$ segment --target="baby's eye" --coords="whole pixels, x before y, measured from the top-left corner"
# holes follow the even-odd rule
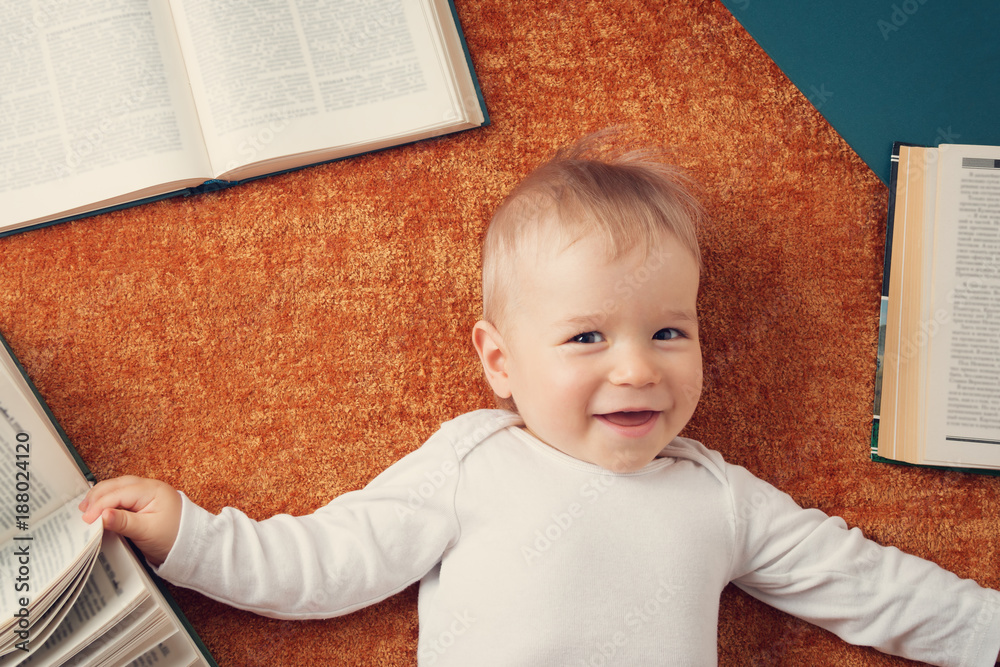
[[[679,330],[674,328],[663,328],[654,334],[654,340],[670,340],[683,337],[686,335]]]
[[[573,337],[569,342],[591,344],[604,341],[604,337],[601,333],[592,331],[580,334]]]

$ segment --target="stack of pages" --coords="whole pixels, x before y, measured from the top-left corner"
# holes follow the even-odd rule
[[[0,591],[0,612],[6,620],[0,628],[0,667],[18,665],[45,666],[72,665],[89,667],[150,664],[185,667],[215,665],[207,651],[122,538],[102,530],[99,522],[85,524],[77,507],[90,486],[91,477],[18,364],[5,340],[0,337],[0,492],[14,502],[0,503],[0,524],[4,529],[0,546],[0,571],[6,573]]]

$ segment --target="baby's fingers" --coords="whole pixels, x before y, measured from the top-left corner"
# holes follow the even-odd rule
[[[104,481],[94,486],[80,504],[84,520],[91,523],[100,517],[105,529],[132,539],[154,565],[162,563],[174,543],[179,526],[182,502],[178,492],[167,484],[156,480],[128,476]]]
[[[122,535],[131,539],[139,545],[151,542],[156,542],[160,539],[166,539],[160,534],[164,532],[164,526],[153,516],[140,514],[118,509],[106,509],[100,514],[105,529]]]
[[[136,512],[154,510],[158,499],[168,493],[176,495],[173,489],[166,484],[158,481],[131,476],[124,476],[100,482],[91,488],[79,507],[86,522],[91,523],[99,517],[105,509],[124,509]]]
[[[107,480],[94,486],[80,504],[80,509],[83,513],[83,520],[91,524],[105,509],[120,509],[141,513],[169,513],[180,512],[180,498],[170,485],[154,479],[145,479],[141,477],[126,476]]]
[[[154,566],[162,564],[172,547],[177,535],[179,515],[173,516],[164,513],[150,514],[141,514],[119,509],[106,509],[101,513],[104,529],[123,535],[132,540]]]

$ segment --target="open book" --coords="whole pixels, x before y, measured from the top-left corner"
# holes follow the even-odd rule
[[[53,0],[43,3],[5,3],[0,58],[7,66],[0,82],[0,235],[19,229],[185,192],[216,189],[266,175],[482,125],[489,122],[451,0],[259,0],[252,2],[181,0]]]
[[[154,664],[166,667],[207,667],[216,665],[165,589],[161,589],[120,536],[104,532],[99,522],[84,524],[77,506],[93,478],[34,389],[5,340],[0,336],[0,494],[5,500],[0,505],[0,621],[0,667],[19,665],[54,667],[58,665],[143,667]]]
[[[1000,471],[1000,147],[951,145],[928,148],[896,144],[893,151],[880,329],[872,459],[985,471]]]

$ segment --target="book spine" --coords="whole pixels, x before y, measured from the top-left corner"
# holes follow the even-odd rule
[[[0,238],[35,230],[63,223],[70,222],[151,203],[179,196],[192,194],[195,188],[187,188],[148,197],[86,211],[72,215],[29,225],[12,227],[0,231]]]

